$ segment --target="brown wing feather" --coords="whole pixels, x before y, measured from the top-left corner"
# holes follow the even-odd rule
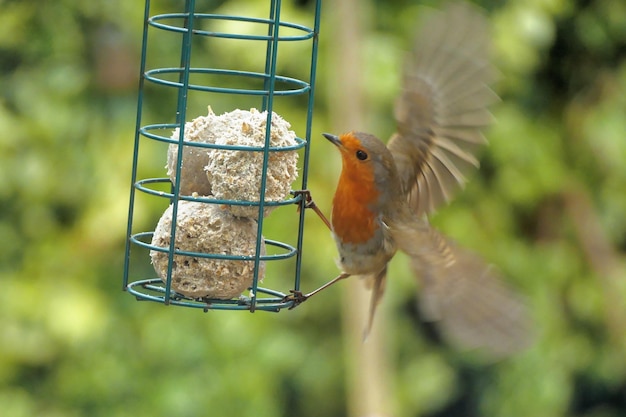
[[[532,326],[527,306],[523,298],[506,284],[496,268],[487,264],[477,256],[448,242],[451,251],[455,261],[447,266],[421,262],[413,258],[412,267],[422,284],[419,295],[423,319],[436,322],[447,340],[459,347],[467,349],[481,349],[495,358],[508,356],[524,349],[533,342]]]
[[[402,92],[396,105],[395,113],[398,129],[388,146],[398,166],[404,191],[409,199],[412,209],[420,214],[433,212],[439,205],[450,200],[456,190],[466,183],[466,173],[478,167],[479,163],[474,155],[479,146],[486,143],[481,130],[491,123],[492,119],[487,107],[498,99],[496,95],[489,87],[495,76],[495,72],[489,61],[489,22],[475,7],[462,3],[453,3],[443,12],[435,13],[419,31],[405,68]]]
[[[494,358],[504,357],[515,353],[529,346],[533,341],[532,324],[525,301],[515,290],[508,286],[498,270],[484,261],[478,256],[456,244],[435,229],[429,226],[426,220],[412,216],[411,220],[406,218],[399,222],[390,224],[398,248],[409,255],[414,273],[420,284],[420,305],[423,318],[427,321],[436,322],[444,337],[452,343],[462,348],[482,350]]]

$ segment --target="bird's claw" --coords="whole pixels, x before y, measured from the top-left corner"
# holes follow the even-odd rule
[[[288,309],[290,310],[296,307],[309,298],[300,291],[296,290],[290,290],[291,294],[287,295],[283,298],[281,302],[285,303],[288,302],[292,302],[292,304]]]
[[[299,213],[303,209],[312,209],[320,218],[328,228],[332,230],[332,226],[326,217],[319,208],[314,201],[309,190],[300,190],[292,192],[295,197],[299,195],[304,196],[299,202],[298,211]]]

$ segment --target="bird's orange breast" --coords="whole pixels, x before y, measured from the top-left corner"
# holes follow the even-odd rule
[[[365,242],[372,238],[379,226],[376,220],[377,214],[372,211],[371,206],[378,199],[379,193],[375,186],[373,170],[367,165],[359,164],[344,156],[342,171],[333,201],[332,220],[333,230],[336,236],[344,243],[356,244]]]

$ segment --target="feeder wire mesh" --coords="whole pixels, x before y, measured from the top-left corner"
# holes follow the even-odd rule
[[[279,311],[293,305],[284,292],[259,286],[264,263],[295,258],[293,290],[298,291],[300,284],[306,193],[307,179],[313,107],[321,0],[316,1],[312,27],[281,21],[281,0],[270,0],[269,18],[235,16],[223,14],[197,13],[195,0],[186,0],[183,12],[150,15],[151,1],[146,0],[145,7],[135,137],[134,141],[123,287],[138,299],[202,309]],[[257,146],[189,141],[186,137],[186,119],[190,92],[197,92],[261,98],[261,111],[266,111],[264,144]],[[181,178],[184,152],[188,147],[206,152],[213,150],[263,153],[258,200],[244,200],[181,192]],[[255,210],[256,227],[254,253],[245,255],[231,253],[188,250],[179,247],[178,239],[182,202],[223,207],[246,207]],[[179,257],[187,257],[195,261],[211,260],[240,262],[254,265],[248,296],[232,297],[228,299],[188,296],[176,291],[172,285]],[[248,71],[220,68],[191,66],[194,37],[261,42],[266,44],[264,71]],[[273,124],[278,116],[273,112],[275,97],[295,96],[307,95],[306,125],[304,138],[295,137],[293,145],[273,146],[271,141]],[[296,152],[301,149],[304,153],[301,174],[301,191],[291,191],[292,196],[278,201],[266,201],[267,182],[271,156],[275,153]],[[169,243],[164,246],[154,244],[154,232],[135,232],[134,227],[139,194],[170,201]],[[173,172],[175,180],[168,178],[140,178],[138,173],[140,169],[142,144],[145,140],[176,146],[176,162]],[[278,47],[285,42],[311,42],[311,57],[308,82],[277,74]],[[263,237],[264,217],[268,209],[299,203],[297,234],[294,245]],[[153,31],[164,31],[182,35],[180,66],[147,69],[149,34]],[[143,124],[143,117],[147,85],[177,90],[175,123]],[[146,249],[152,254],[167,254],[167,266],[160,277],[131,281],[133,258],[130,253],[134,247]],[[202,22],[237,22],[268,26],[266,34],[244,34],[202,29]],[[192,82],[192,75],[227,76],[262,82],[262,88],[232,87]],[[278,253],[265,254],[265,245],[275,248]],[[169,137],[162,134],[173,130],[175,134]],[[288,36],[281,33],[286,29],[290,30]],[[276,89],[279,83],[287,88]]]

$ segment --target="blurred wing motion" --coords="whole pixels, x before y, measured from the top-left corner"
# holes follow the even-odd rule
[[[413,272],[422,285],[419,292],[422,318],[426,321],[434,321],[446,340],[460,348],[481,350],[494,359],[505,357],[522,350],[533,342],[532,325],[526,304],[522,297],[505,283],[495,267],[487,264],[478,256],[460,247],[433,228],[423,219],[413,217],[390,225],[395,240],[398,244],[398,248],[409,255]]]
[[[448,240],[446,247],[454,259],[453,263],[425,261],[413,257],[411,267],[421,283],[419,295],[422,318],[426,321],[435,321],[445,339],[460,348],[481,350],[493,358],[505,357],[524,349],[532,343],[531,331],[532,327],[527,307],[522,297],[504,282],[495,266],[486,264],[480,257],[456,245]]]
[[[486,107],[499,99],[489,86],[495,77],[495,72],[489,61],[490,32],[488,20],[474,7],[464,3],[452,3],[443,12],[434,12],[418,33],[404,72],[403,89],[396,106],[397,131],[388,144],[399,169],[403,190],[407,194],[413,211],[419,214],[430,213],[451,198],[455,190],[466,184],[465,174],[480,165],[473,152],[486,142],[480,130],[489,125],[493,119]]]
[[[503,357],[525,348],[531,341],[529,316],[523,300],[501,280],[498,271],[473,254],[459,247],[428,225],[422,215],[430,213],[451,198],[454,192],[466,183],[465,174],[480,165],[473,153],[486,142],[481,131],[493,121],[487,107],[498,99],[489,86],[496,74],[490,63],[489,50],[490,42],[489,23],[480,11],[465,3],[452,3],[443,12],[434,12],[418,33],[404,72],[403,90],[396,105],[397,132],[388,145],[398,166],[403,191],[408,199],[409,207],[402,220],[391,226],[398,248],[410,255],[412,268],[422,285],[420,291],[422,312],[425,320],[436,321],[446,339],[462,348],[480,349],[494,357]]]

